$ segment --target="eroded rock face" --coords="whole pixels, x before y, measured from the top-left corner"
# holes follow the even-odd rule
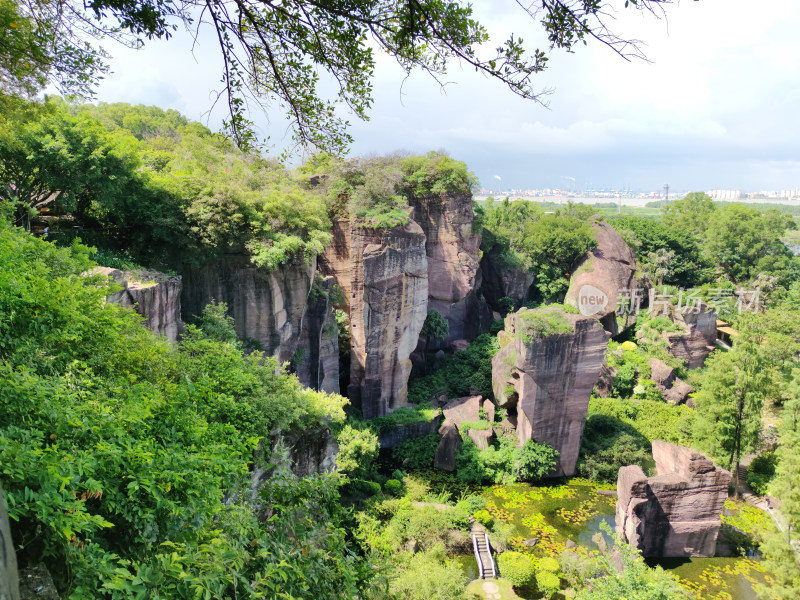
[[[635,317],[632,311],[617,315],[617,309],[620,304],[630,304],[630,299],[641,293],[640,284],[635,275],[637,267],[635,256],[630,248],[615,229],[604,221],[596,221],[593,226],[594,237],[597,242],[596,248],[589,252],[578,264],[571,279],[565,302],[581,310],[582,314],[590,314],[587,309],[591,307],[591,313],[598,318],[609,333],[614,336],[633,324]],[[593,296],[604,296],[604,301],[596,307],[584,300]]]
[[[345,294],[350,316],[351,336],[351,369],[348,396],[355,405],[360,407],[365,418],[385,415],[407,403],[407,383],[411,368],[410,355],[415,348],[427,313],[428,297],[428,269],[424,231],[412,220],[406,226],[383,230],[360,227],[358,222],[341,220],[334,223],[332,242],[320,259],[320,269],[325,275],[332,275]]]
[[[550,444],[561,453],[553,476],[573,475],[587,414],[590,395],[603,367],[609,336],[596,319],[581,315],[566,313],[557,308],[542,308],[537,310],[522,309],[506,317],[506,332],[500,332],[501,350],[492,360],[493,391],[499,407],[517,407],[516,428],[520,445],[529,439]],[[541,318],[566,324],[571,331],[539,335],[531,331],[531,325]]]
[[[731,475],[728,471],[716,468],[708,458],[688,448],[654,440],[653,453],[658,476],[647,478],[639,466],[628,466],[620,469],[617,486],[616,522],[618,531],[628,543],[640,550],[644,557],[714,557],[721,520],[720,516],[727,496]]]
[[[456,425],[451,421],[445,420],[439,430],[441,438],[434,460],[434,468],[445,471],[452,472],[456,470],[456,454],[462,443],[462,438]]]
[[[184,314],[188,316],[201,315],[206,304],[214,301],[227,303],[229,314],[233,317],[237,335],[241,338],[248,338],[258,341],[268,355],[276,355],[281,362],[290,360],[296,351],[315,269],[314,261],[308,262],[299,257],[273,270],[255,266],[247,254],[230,254],[210,262],[199,268],[185,270],[182,300]]]
[[[331,393],[339,393],[339,362],[338,329],[330,299],[330,294],[334,281],[331,276],[315,284],[315,291],[309,294],[307,308],[303,318],[300,336],[295,352],[298,357],[295,368],[298,379],[304,386]]]
[[[686,361],[687,367],[691,369],[701,367],[710,353],[715,349],[716,333],[717,314],[702,303],[696,311],[678,312],[672,312],[670,316],[673,321],[681,325],[685,331],[678,333],[665,332],[665,338],[669,342],[671,354]]]
[[[446,421],[453,422],[459,429],[464,421],[475,422],[479,420],[480,416],[480,409],[482,406],[482,396],[475,396],[458,398],[447,402],[442,409]]]
[[[107,267],[96,267],[90,272],[107,275],[123,289],[108,296],[107,301],[134,309],[144,317],[146,326],[154,333],[164,335],[171,342],[175,342],[183,328],[181,317],[181,300],[182,280],[181,276],[170,276],[154,271],[139,272],[133,273]]]
[[[481,274],[479,263],[480,234],[473,232],[474,213],[471,194],[419,197],[412,200],[413,218],[425,233],[425,246],[428,264],[428,310],[436,310],[449,321],[449,338],[436,343],[443,347],[458,339],[474,339],[480,331],[480,313],[486,311],[476,291],[481,286]]]
[[[482,276],[483,294],[490,307],[495,311],[500,309],[498,301],[504,297],[509,297],[514,301],[515,309],[519,309],[527,298],[529,290],[535,279],[534,275],[527,269],[510,267],[501,263],[499,246],[484,253],[480,263]]]

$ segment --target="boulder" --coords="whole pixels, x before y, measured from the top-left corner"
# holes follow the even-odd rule
[[[477,292],[481,285],[481,274],[479,260],[481,235],[473,231],[474,217],[472,195],[468,194],[440,194],[412,198],[410,203],[413,210],[412,218],[422,229],[425,235],[425,249],[428,267],[428,310],[436,310],[449,321],[449,333],[447,339],[431,342],[431,348],[446,347],[456,339],[472,340],[480,331],[482,320],[488,325],[489,312],[483,299]]]
[[[483,408],[486,415],[486,419],[489,423],[493,423],[495,419],[495,405],[491,400],[487,399],[483,401]]]
[[[622,305],[630,307],[630,300],[641,295],[641,283],[636,276],[637,266],[635,255],[616,230],[605,221],[596,220],[592,227],[597,246],[579,261],[570,281],[570,285],[564,302],[579,309],[584,315],[593,315],[600,320],[606,330],[614,337],[635,323],[635,308],[618,313],[618,307]]]
[[[61,600],[51,574],[44,563],[39,563],[20,570],[20,600]]]
[[[461,446],[462,440],[457,427],[452,421],[445,420],[439,430],[441,437],[434,459],[434,468],[442,470],[452,472],[456,471],[456,453]]]
[[[647,477],[638,465],[620,468],[617,485],[616,523],[618,533],[646,557],[711,557],[715,555],[716,542],[721,522],[720,516],[727,496],[731,475],[728,471],[715,467],[711,461],[699,453],[688,448],[654,440],[652,447],[657,473],[655,477]]]
[[[553,476],[573,475],[578,455],[591,392],[603,366],[609,336],[596,319],[582,315],[564,313],[563,309],[549,307],[532,310],[524,308],[506,317],[506,332],[510,339],[492,360],[492,376],[495,399],[499,407],[517,407],[516,427],[519,445],[530,439],[549,444],[561,453]]]
[[[659,390],[666,401],[672,404],[682,404],[686,402],[693,389],[690,385],[677,378],[673,369],[658,359],[652,358],[649,361],[651,369],[651,379]]]
[[[480,420],[480,410],[483,400],[481,396],[469,396],[455,399],[448,402],[442,409],[445,420],[455,424],[459,429],[464,421],[473,422]]]
[[[213,301],[226,303],[237,334],[241,338],[248,338],[259,342],[268,355],[275,355],[280,362],[290,361],[297,349],[315,269],[315,260],[308,262],[300,256],[272,270],[256,266],[247,254],[228,254],[198,267],[185,270],[183,274],[183,292],[181,297],[184,315],[188,317],[200,315],[207,304]]]
[[[406,225],[383,230],[369,228],[359,221],[342,219],[334,222],[332,241],[318,261],[323,274],[332,276],[344,292],[351,328],[351,366],[348,396],[365,418],[383,416],[407,404],[407,384],[411,369],[410,355],[417,345],[428,307],[428,267],[424,231],[412,220]]]
[[[450,351],[454,353],[456,352],[465,350],[469,348],[470,342],[464,339],[457,339],[452,342],[449,347]]]
[[[477,447],[481,450],[487,450],[489,447],[489,441],[493,435],[493,431],[491,429],[487,430],[483,430],[469,429],[468,434],[470,438],[474,441]]]
[[[96,267],[89,272],[108,276],[123,289],[109,295],[106,301],[136,310],[145,320],[146,327],[156,334],[164,335],[173,344],[183,330],[183,323],[181,319],[181,302],[182,280],[181,276],[171,276],[155,271],[123,271],[107,267]]]

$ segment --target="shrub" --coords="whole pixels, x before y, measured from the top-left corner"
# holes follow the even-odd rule
[[[549,597],[560,590],[561,584],[560,577],[555,573],[548,571],[538,571],[535,577],[537,585],[540,591],[544,593],[545,597]]]
[[[384,485],[384,490],[389,494],[393,496],[400,496],[402,493],[403,486],[402,482],[396,479],[388,479]]]
[[[473,514],[473,518],[488,528],[491,528],[494,522],[492,515],[485,509],[482,509],[477,511]]]
[[[524,481],[535,482],[545,477],[554,471],[560,453],[547,443],[538,443],[533,440],[527,440],[522,447],[518,449],[515,471],[518,481]]]
[[[337,470],[344,475],[355,478],[364,478],[372,475],[374,462],[378,455],[380,446],[377,435],[369,428],[356,422],[351,422],[344,425],[336,435],[339,446],[339,451],[336,457]]]
[[[536,570],[532,559],[527,555],[514,551],[507,551],[499,554],[497,561],[501,576],[506,579],[515,587],[523,587],[534,582],[536,578]]]
[[[379,483],[372,481],[361,479],[354,479],[351,480],[343,486],[343,491],[346,495],[353,496],[360,496],[367,497],[376,496],[381,493],[381,487]]]
[[[536,339],[546,337],[551,335],[555,335],[572,332],[574,328],[571,322],[564,316],[563,312],[557,309],[550,309],[523,310],[518,313],[517,320],[518,333],[526,343]]]
[[[763,496],[769,493],[769,485],[773,478],[778,464],[778,457],[775,453],[770,451],[754,458],[749,466],[747,474],[747,482],[751,489],[757,494]]]

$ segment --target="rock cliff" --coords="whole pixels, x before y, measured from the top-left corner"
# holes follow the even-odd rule
[[[339,362],[338,329],[330,299],[331,290],[334,284],[333,278],[329,277],[315,282],[309,295],[307,307],[302,322],[301,332],[295,352],[295,371],[300,382],[305,386],[331,393],[339,393]]]
[[[481,274],[479,263],[480,234],[473,232],[474,213],[471,194],[458,194],[416,198],[412,199],[413,219],[425,233],[425,246],[428,264],[428,310],[436,310],[450,322],[448,339],[437,342],[438,346],[445,347],[455,340],[463,339],[472,340],[480,333],[481,314],[488,318],[488,311],[476,291],[481,286]]]
[[[493,390],[497,404],[502,407],[516,407],[518,440],[521,445],[529,439],[550,444],[561,453],[554,476],[573,475],[578,455],[592,389],[602,370],[609,336],[595,318],[567,313],[558,308],[542,308],[537,310],[522,309],[506,317],[506,329],[498,334],[501,350],[492,360]]]
[[[620,468],[617,485],[618,497],[616,508],[617,531],[646,557],[710,557],[715,555],[717,537],[721,523],[720,516],[727,496],[731,475],[728,471],[716,468],[710,460],[691,449],[659,441],[653,441],[653,454],[658,476],[647,478],[638,465]]]
[[[593,233],[598,246],[579,261],[570,281],[570,286],[564,302],[578,308],[582,314],[592,315],[599,319],[607,331],[614,337],[635,322],[634,310],[618,314],[618,305],[630,305],[631,299],[641,294],[640,284],[636,277],[637,264],[634,254],[616,230],[606,222],[597,220],[593,225]]]
[[[210,262],[197,269],[188,269],[184,272],[182,301],[184,314],[188,317],[200,315],[207,304],[213,301],[227,303],[230,315],[234,318],[236,333],[241,338],[249,338],[259,342],[267,354],[276,355],[280,361],[289,361],[297,349],[302,329],[302,323],[315,270],[315,262],[308,263],[299,257],[274,270],[258,267],[252,263],[249,256],[244,254],[230,254]]]
[[[483,295],[491,308],[496,311],[500,310],[499,300],[504,297],[509,297],[514,301],[515,309],[519,309],[527,298],[530,288],[534,281],[535,277],[528,269],[510,267],[502,263],[499,247],[495,247],[484,253],[480,263],[481,271]]]
[[[382,416],[407,403],[407,384],[411,368],[410,354],[415,348],[427,313],[428,295],[428,265],[425,244],[425,235],[421,227],[412,220],[405,226],[384,230],[365,228],[358,221],[339,220],[334,223],[332,242],[320,258],[320,270],[326,275],[331,275],[343,290],[349,310],[351,331],[351,368],[348,395],[355,406],[360,407],[364,418]]]
[[[129,272],[107,267],[97,267],[91,272],[107,275],[123,289],[108,296],[107,301],[134,309],[144,317],[146,326],[154,333],[164,335],[171,342],[175,342],[183,327],[181,319],[181,300],[182,280],[181,276],[170,276],[155,271]]]

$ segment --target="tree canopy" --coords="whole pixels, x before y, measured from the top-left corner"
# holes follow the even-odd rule
[[[389,53],[408,74],[417,68],[439,78],[445,74],[449,63],[456,60],[506,85],[512,93],[541,102],[533,77],[547,67],[549,50],[560,49],[569,51],[593,38],[624,57],[642,56],[639,41],[619,38],[607,25],[613,18],[610,8],[594,0],[540,0],[519,9],[539,23],[547,35],[550,49],[530,49],[514,34],[491,50],[481,47],[491,39],[488,30],[473,17],[471,5],[459,1],[437,0],[412,0],[397,3],[386,0],[337,0],[329,3],[316,0],[230,0],[223,2],[144,0],[138,2],[29,0],[15,6],[6,0],[0,6],[0,23],[11,25],[0,38],[0,83],[7,89],[31,92],[49,79],[58,83],[63,91],[89,96],[105,69],[103,50],[83,40],[108,36],[135,48],[156,38],[168,39],[180,25],[191,29],[198,40],[206,30],[219,49],[222,88],[218,97],[227,107],[226,130],[240,148],[256,142],[248,108],[277,106],[291,121],[296,141],[338,154],[350,143],[346,122],[337,107],[343,105],[359,118],[367,118],[372,99],[372,80],[377,52]],[[660,11],[669,0],[625,1],[623,6],[650,12]],[[331,98],[319,91],[322,73],[334,80],[336,92]]]

